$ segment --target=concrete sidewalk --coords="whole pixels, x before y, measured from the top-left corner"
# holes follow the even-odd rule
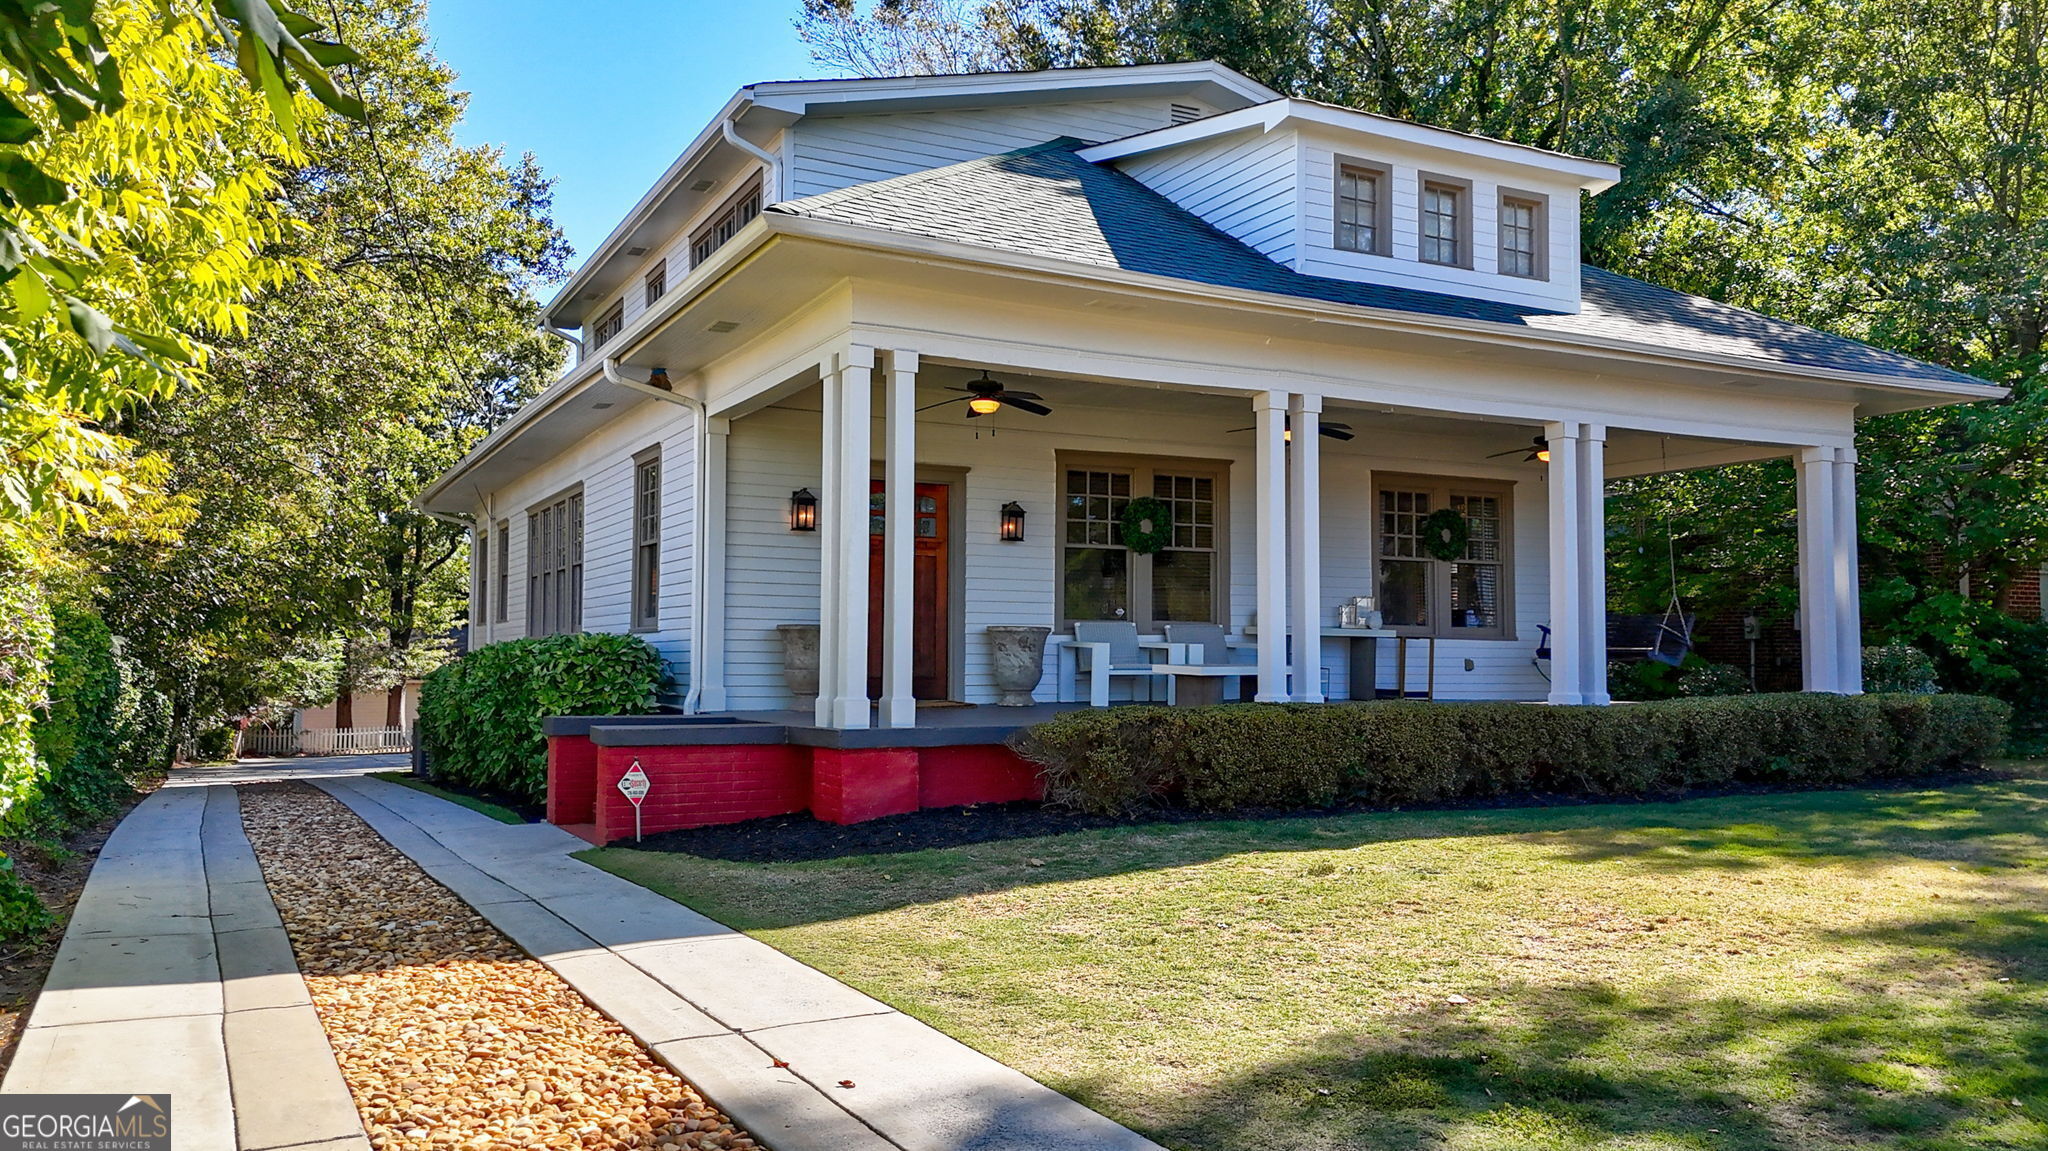
[[[0,1093],[169,1094],[171,1101],[173,1146],[194,1151],[301,1149],[308,1151],[367,1151],[368,1143],[241,824],[238,798],[231,787],[163,788],[137,806],[111,834],[94,865]]]
[[[221,763],[179,765],[169,772],[164,786],[171,787],[233,785],[290,780],[310,781],[323,778],[353,777],[381,771],[410,770],[410,757],[402,752],[329,756],[250,758]]]
[[[630,1032],[743,1127],[775,1151],[1159,1151],[1158,1145],[909,1017],[775,950],[661,896],[569,857],[589,844],[551,825],[506,825],[420,792],[380,780],[351,778],[315,781]]]

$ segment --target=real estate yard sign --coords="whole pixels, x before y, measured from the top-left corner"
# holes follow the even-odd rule
[[[633,805],[635,812],[635,841],[641,841],[641,806],[651,787],[649,779],[636,757],[618,784],[618,788]]]

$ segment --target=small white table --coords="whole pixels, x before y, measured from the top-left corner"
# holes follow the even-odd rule
[[[1390,629],[1377,629],[1326,627],[1321,629],[1316,642],[1327,639],[1345,641],[1350,700],[1370,700],[1376,697],[1377,667],[1377,640],[1387,638],[1402,640],[1399,653],[1401,689],[1405,692],[1405,640]],[[1255,638],[1259,630],[1254,626],[1245,629],[1245,637]]]

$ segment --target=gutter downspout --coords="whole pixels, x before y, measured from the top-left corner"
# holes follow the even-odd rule
[[[583,340],[557,327],[551,321],[543,321],[542,330],[547,334],[562,340],[575,348],[577,363],[582,361],[585,351],[585,345]]]
[[[722,135],[726,142],[761,161],[767,168],[767,177],[763,183],[768,195],[763,198],[768,203],[781,202],[785,197],[781,182],[782,168],[777,158],[771,153],[740,136],[731,117],[721,122]]]
[[[691,665],[690,684],[683,702],[684,714],[696,714],[701,710],[703,651],[707,627],[704,588],[709,574],[705,547],[706,517],[703,513],[703,490],[708,481],[708,407],[703,401],[677,392],[663,390],[620,375],[616,358],[606,356],[602,362],[602,375],[608,382],[686,406],[693,414],[692,558],[692,607],[690,623]]]

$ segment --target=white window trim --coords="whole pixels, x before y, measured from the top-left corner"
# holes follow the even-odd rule
[[[527,510],[528,567],[527,632],[528,637],[575,633],[582,631],[583,588],[585,569],[583,485],[578,483],[532,505]],[[575,530],[571,547],[563,554],[563,562],[542,567],[539,553],[540,541],[536,528],[541,513],[559,508],[565,512],[572,507],[575,512],[573,519]],[[542,594],[543,574],[550,580],[560,577],[560,585],[550,584],[546,595]],[[543,622],[543,608],[552,618]]]
[[[650,563],[655,581],[659,580],[662,539],[661,521],[665,479],[661,450],[658,445],[636,454],[632,460],[632,582],[629,599],[632,632],[652,632],[660,628],[660,601],[658,585],[654,588],[652,602],[648,602]],[[648,467],[654,468],[655,484],[653,499],[651,539],[642,535],[648,516],[642,501],[646,494],[642,486],[643,474]]]

